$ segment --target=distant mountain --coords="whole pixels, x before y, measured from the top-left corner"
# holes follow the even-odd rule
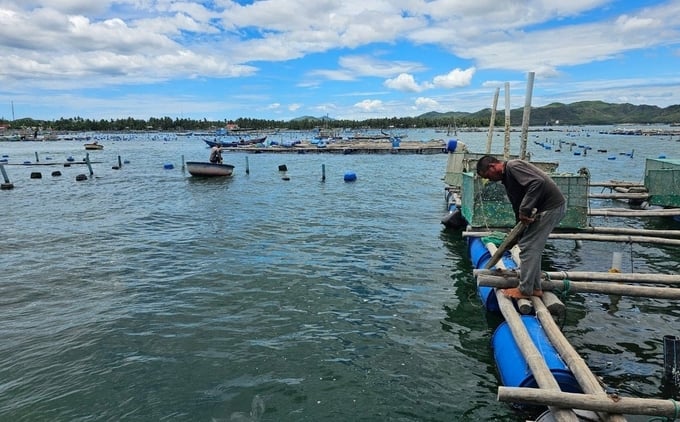
[[[663,124],[680,122],[680,105],[675,105],[664,108],[649,105],[617,104],[607,103],[600,101],[583,101],[569,104],[554,103],[541,107],[532,107],[530,115],[530,125],[534,126],[551,125],[592,125],[634,123],[641,124],[656,123]],[[441,113],[431,112],[420,115],[419,118],[428,119],[432,118],[439,119],[444,118],[462,120],[469,119],[489,121],[491,109],[487,108],[474,113],[454,112]],[[521,125],[523,117],[523,107],[511,110],[511,125]],[[504,120],[504,110],[497,110],[496,116],[497,122]]]
[[[302,121],[322,122],[327,121],[332,121],[336,120],[327,116],[318,117],[312,116],[302,116],[295,118],[291,119],[291,122]]]

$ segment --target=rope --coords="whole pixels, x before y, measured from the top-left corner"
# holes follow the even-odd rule
[[[566,297],[570,290],[570,281],[567,277],[562,280],[563,284],[563,288],[561,291],[557,291],[559,294],[562,300],[565,301]]]
[[[671,399],[668,399],[673,403],[674,407],[674,414],[672,418],[662,416],[651,418],[647,421],[650,422],[671,422],[677,420],[680,415],[680,408],[675,400]]]

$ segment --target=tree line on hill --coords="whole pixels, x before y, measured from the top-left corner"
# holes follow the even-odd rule
[[[35,128],[58,131],[208,131],[231,126],[243,129],[258,130],[284,129],[289,130],[310,130],[321,127],[330,129],[339,128],[359,129],[364,128],[425,128],[440,127],[479,128],[488,127],[492,109],[488,108],[474,113],[462,112],[430,112],[414,117],[402,117],[380,118],[361,120],[339,120],[326,117],[303,116],[287,121],[245,118],[231,120],[215,121],[165,117],[146,120],[129,117],[124,119],[95,120],[78,117],[53,120],[39,120],[28,118],[13,120],[0,119],[0,126],[12,130]],[[554,103],[540,107],[532,107],[530,114],[530,126],[566,126],[628,124],[667,124],[680,122],[680,105],[674,105],[664,108],[647,105],[615,104],[598,101],[585,101],[570,104]],[[520,126],[523,118],[523,108],[511,110],[511,126]],[[504,125],[504,110],[498,110],[495,119],[495,126],[500,127]]]

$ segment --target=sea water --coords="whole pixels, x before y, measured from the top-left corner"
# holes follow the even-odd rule
[[[0,152],[10,164],[36,160],[53,166],[5,166],[15,189],[0,192],[2,219],[0,306],[0,421],[54,421],[385,421],[524,420],[527,416],[496,400],[498,381],[489,339],[500,318],[484,313],[477,298],[461,233],[447,232],[439,222],[445,211],[443,180],[447,155],[224,154],[225,161],[237,167],[230,179],[198,179],[183,171],[183,161],[205,161],[210,152],[199,137],[133,135],[100,137],[105,150],[89,152],[92,174],[84,163],[63,167],[69,156],[80,162],[88,153],[79,141],[0,143]],[[677,335],[678,306],[674,301],[590,294],[568,296],[563,332],[604,383],[626,396],[662,398],[669,393],[663,384],[663,335]],[[560,161],[560,171],[571,172],[587,166],[593,180],[642,181],[645,157],[680,156],[680,144],[671,138],[600,135],[596,127],[573,134],[561,132],[531,132],[528,145],[534,159]],[[545,270],[608,270],[613,250],[623,252],[622,271],[676,273],[680,256],[676,247],[588,242],[577,248],[573,241],[549,241],[544,260]],[[678,229],[678,223],[668,219],[599,218],[592,224]],[[537,145],[574,139],[593,146],[584,158],[563,146],[560,152]],[[486,133],[461,133],[456,137],[476,151],[485,149]],[[441,138],[440,133],[412,131],[406,140]],[[342,180],[348,170],[358,175],[354,183]],[[493,151],[502,151],[501,137],[494,137]],[[612,207],[612,201],[600,200],[597,204]],[[40,180],[29,176],[40,171]]]

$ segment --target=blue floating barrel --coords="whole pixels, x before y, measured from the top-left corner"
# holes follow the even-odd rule
[[[0,158],[0,163],[7,163],[8,161],[8,159],[6,158],[2,158],[1,160]]]
[[[171,163],[165,163],[164,165],[164,169],[173,169],[174,167],[175,166]]]
[[[357,180],[357,176],[355,172],[354,172],[349,171],[344,173],[344,177],[343,178],[345,182],[352,182]]]
[[[468,240],[468,249],[471,261],[474,267],[478,269],[482,269],[486,267],[487,262],[491,259],[491,254],[481,238],[477,237],[470,237]],[[500,311],[496,296],[492,287],[486,286],[478,286],[477,293],[485,309],[490,312],[498,312]],[[516,265],[509,252],[506,252],[500,259],[507,269],[515,269]]]
[[[660,154],[658,157],[658,159],[666,159],[666,155],[664,154]]]
[[[131,162],[128,160],[124,160],[123,162],[124,164],[128,164]]]
[[[394,138],[391,138],[391,143],[393,148],[396,148],[400,147],[400,138],[396,137],[392,137]]]
[[[75,159],[71,156],[70,155],[67,159],[68,162],[73,162],[74,160]]]
[[[31,164],[31,161],[24,161],[23,164]]]
[[[513,337],[507,322],[502,322],[492,336],[492,344],[494,356],[502,384],[509,387],[515,387],[538,388],[537,383],[529,367]],[[532,341],[542,356],[547,366],[563,392],[582,393],[582,390],[574,376],[563,361],[548,338],[538,319],[534,316],[522,315],[521,319],[529,334]]]
[[[610,156],[609,155],[608,160],[616,160],[616,157],[614,156]]]
[[[455,139],[450,139],[447,143],[447,152],[455,152],[455,149],[456,151],[458,141]]]

